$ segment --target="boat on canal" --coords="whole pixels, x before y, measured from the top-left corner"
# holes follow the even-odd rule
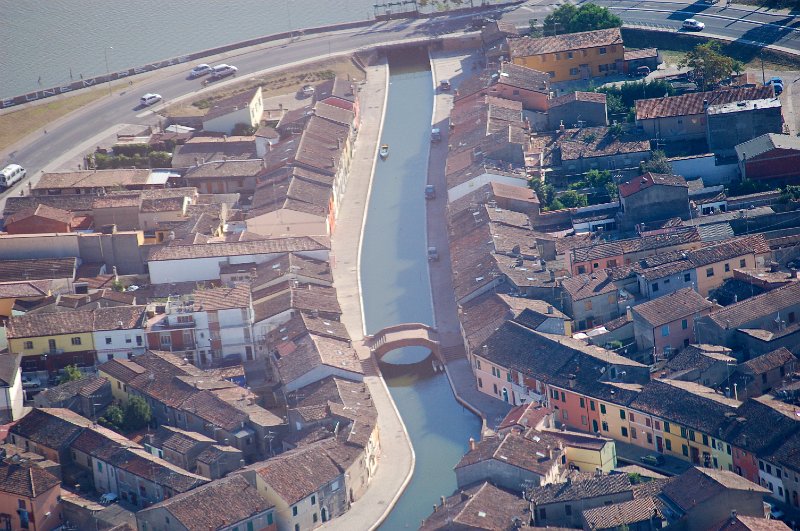
[[[389,146],[388,144],[384,144],[380,147],[379,154],[380,158],[384,160],[387,159],[389,152]]]

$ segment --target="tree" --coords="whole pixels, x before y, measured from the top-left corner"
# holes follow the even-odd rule
[[[741,66],[736,64],[735,60],[720,53],[721,49],[721,45],[716,41],[709,41],[694,47],[677,65],[681,67],[688,67],[694,69],[695,77],[701,77],[703,81],[703,91],[707,86],[717,84],[723,79],[728,77],[735,68],[741,68]]]
[[[70,365],[65,367],[62,374],[59,379],[59,384],[62,384],[81,379],[84,375],[78,368],[76,365]]]
[[[566,208],[574,208],[586,206],[588,205],[587,195],[581,194],[574,190],[569,190],[558,197],[558,201]]]
[[[124,410],[115,404],[113,404],[107,408],[104,416],[98,419],[99,424],[121,432],[124,422]]]
[[[642,162],[640,166],[640,172],[645,173],[650,172],[660,174],[672,174],[672,167],[664,152],[660,150],[651,151],[651,160]]]
[[[544,23],[544,35],[554,35],[560,33],[571,33],[621,27],[622,23],[621,19],[604,7],[589,3],[577,8],[571,4],[564,4],[545,18]]]
[[[124,413],[124,421],[123,425],[126,431],[135,431],[144,428],[150,422],[152,415],[150,407],[144,399],[138,396],[132,396],[129,400]]]
[[[233,136],[248,136],[252,135],[256,132],[256,128],[248,124],[244,123],[236,123],[232,131]]]

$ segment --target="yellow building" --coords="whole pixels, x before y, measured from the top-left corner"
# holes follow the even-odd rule
[[[22,356],[21,365],[24,371],[43,371],[54,372],[69,365],[93,366],[95,362],[95,348],[93,337],[94,320],[92,318],[92,312],[75,311],[72,312],[36,313],[10,317],[7,326],[7,335],[9,351]]]
[[[556,82],[601,77],[623,73],[624,57],[624,48],[621,34],[618,28],[609,29],[537,38],[526,37],[509,39],[508,43],[511,62],[549,74],[551,81]]]
[[[567,465],[571,468],[575,468],[581,471],[592,473],[600,469],[605,475],[617,467],[616,446],[614,440],[605,437],[588,435],[570,431],[552,431],[563,442]]]

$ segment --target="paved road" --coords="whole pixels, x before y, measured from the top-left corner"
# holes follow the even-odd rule
[[[35,175],[47,167],[48,163],[73,149],[82,142],[121,123],[155,124],[157,117],[151,112],[137,107],[140,96],[146,92],[160,93],[168,102],[202,89],[201,80],[186,80],[187,66],[176,66],[159,72],[132,91],[118,91],[48,126],[46,135],[40,132],[22,140],[10,149],[14,154],[0,153],[0,163],[17,162],[27,168],[30,175]],[[652,0],[647,1],[625,0],[595,0],[601,4],[609,6],[628,23],[678,29],[681,21],[692,16],[706,22],[706,33],[737,39],[777,45],[800,52],[800,32],[794,29],[800,22],[786,13],[770,13],[742,6],[723,7],[719,4],[713,5]],[[298,40],[224,54],[217,62],[224,61],[239,67],[239,79],[257,72],[293,63],[392,41],[463,31],[471,17],[443,17],[432,20],[405,20],[377,23],[365,28],[304,37]],[[533,0],[504,15],[505,19],[524,26],[532,18],[542,19],[559,4],[543,0]],[[21,183],[4,195],[17,193],[27,184]],[[0,196],[0,210],[5,205]]]

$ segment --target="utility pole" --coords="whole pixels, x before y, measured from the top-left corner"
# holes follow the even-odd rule
[[[109,46],[105,48],[104,49],[104,53],[106,70],[107,74],[107,80],[109,91],[109,95],[113,94],[112,93],[111,81],[109,65],[108,54],[108,50],[113,50],[113,47]]]
[[[761,66],[762,74],[762,84],[766,84],[765,73],[764,64],[763,53],[763,49],[759,54]]]

